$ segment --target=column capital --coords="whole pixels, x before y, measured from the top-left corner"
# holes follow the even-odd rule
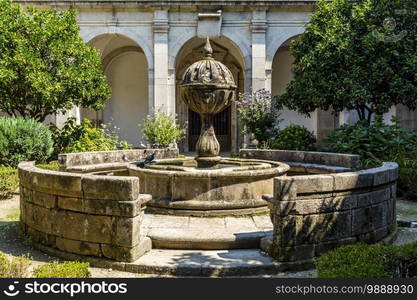
[[[252,16],[251,23],[250,28],[251,26],[252,33],[265,33],[267,29],[268,25],[267,24],[266,14],[266,10],[261,10],[257,9],[252,11]]]
[[[169,29],[169,23],[168,14],[168,10],[155,10],[154,12],[153,25],[153,29],[154,33],[168,33]]]

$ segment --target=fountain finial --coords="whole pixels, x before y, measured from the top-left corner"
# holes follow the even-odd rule
[[[210,43],[209,37],[207,35],[206,42],[206,43],[204,47],[204,53],[206,58],[211,58],[213,53],[213,50]]]

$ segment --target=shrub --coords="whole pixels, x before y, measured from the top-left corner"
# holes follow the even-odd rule
[[[33,272],[34,278],[87,278],[92,277],[88,269],[89,267],[89,263],[73,262],[68,262],[60,263],[55,261],[43,265],[37,268]]]
[[[400,126],[399,119],[395,117],[392,118],[392,125],[384,124],[381,116],[376,116],[375,120],[370,125],[366,122],[358,122],[353,125],[343,125],[327,137],[325,141],[328,144],[322,147],[322,151],[357,154],[360,155],[362,163],[366,166],[375,166],[380,165],[382,161],[398,161],[406,157],[415,155],[417,152],[417,132],[412,132],[407,130]]]
[[[417,178],[417,159],[410,158],[404,158],[402,157],[396,160],[399,165],[399,177],[397,183],[397,187],[398,195],[406,198],[410,200],[417,200],[417,184],[416,186]]]
[[[316,139],[313,133],[303,126],[292,124],[280,131],[273,142],[271,147],[274,149],[291,150],[309,151],[314,150],[314,146]]]
[[[143,135],[145,140],[154,148],[158,148],[160,147],[165,148],[180,141],[184,137],[185,129],[181,127],[178,123],[173,117],[166,113],[161,111],[154,111],[144,119],[143,124],[138,126],[143,129]]]
[[[410,200],[416,200],[417,198],[417,184],[416,186],[417,178],[417,169],[409,168],[400,168],[399,173],[399,177],[397,183],[397,189],[399,196],[404,197]]]
[[[244,127],[244,133],[248,134],[252,133],[261,146],[262,146],[276,136],[279,130],[280,114],[276,109],[269,91],[263,89],[250,93],[240,94],[237,103],[237,107],[240,121]]]
[[[77,126],[75,118],[69,118],[61,129],[51,123],[50,127],[53,134],[54,146],[54,157],[56,158],[58,154],[63,153],[88,152],[93,151],[99,151],[114,150],[118,148],[129,149],[132,147],[125,141],[120,141],[114,128],[109,128],[109,125],[103,125],[102,128],[96,128],[91,121],[85,119]]]
[[[318,277],[327,278],[402,278],[417,277],[417,242],[400,246],[388,246],[379,244],[373,245],[359,244],[343,246],[328,252],[322,256],[316,261],[316,265],[318,273]]]
[[[7,257],[4,253],[0,252],[0,278],[18,278],[27,277],[28,268],[30,264],[30,260],[27,255],[24,255],[16,257]]]
[[[358,244],[354,245],[349,245],[340,247],[325,254],[317,260],[316,265],[318,277],[327,278],[383,278],[390,277],[392,266],[391,258],[392,256],[390,247],[381,245],[375,245]]]
[[[417,160],[415,159],[417,152],[417,132],[409,131],[400,126],[399,119],[394,117],[392,119],[392,125],[383,124],[381,116],[377,116],[371,124],[364,122],[359,122],[353,125],[345,125],[328,136],[326,140],[328,144],[322,147],[322,151],[349,153],[360,155],[362,163],[365,167],[371,167],[378,166],[384,161],[396,161],[399,165],[398,194],[411,199],[417,199],[417,187],[415,183],[417,180]]]
[[[0,164],[16,167],[21,161],[33,161],[44,162],[48,160],[53,150],[53,143],[50,130],[42,124],[32,119],[25,119],[21,117],[2,117],[0,120]]]
[[[5,167],[1,167],[0,165],[0,199],[4,199],[7,198],[17,189],[19,185],[19,181],[17,169],[13,168]]]
[[[396,268],[395,272],[395,276],[401,278],[406,278],[417,277],[417,241],[412,243],[403,245],[399,247],[396,247],[396,252],[395,254],[396,258],[396,262],[395,264]]]

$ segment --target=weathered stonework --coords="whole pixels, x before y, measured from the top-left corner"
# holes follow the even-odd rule
[[[208,216],[231,215],[250,215],[260,211],[268,212],[267,203],[262,198],[263,194],[272,193],[274,177],[284,175],[290,168],[287,164],[269,161],[237,159],[231,159],[222,158],[219,163],[232,165],[226,168],[210,169],[183,169],[171,163],[191,160],[186,158],[185,159],[167,160],[148,168],[140,168],[133,164],[128,166],[129,175],[137,177],[141,183],[140,188],[141,193],[151,194],[153,198],[148,204],[152,211],[160,214],[191,215],[196,216],[203,215]]]
[[[315,168],[323,170],[327,173],[334,173],[345,172],[351,170],[357,170],[360,166],[359,155],[343,154],[322,152],[304,151],[276,150],[240,149],[240,157],[250,159],[260,159],[285,162],[289,164],[292,167],[302,167],[309,169],[307,173],[315,174],[314,169]]]
[[[132,262],[151,249],[150,240],[140,235],[140,228],[146,203],[152,199],[150,195],[139,194],[139,178],[118,176],[118,177],[77,174],[45,170],[35,167],[33,162],[19,163],[21,214],[22,229],[34,242],[66,252],[81,255],[103,257],[120,261]]]
[[[263,197],[268,201],[274,226],[272,243],[263,242],[271,256],[280,262],[293,262],[310,260],[338,246],[358,242],[374,243],[391,239],[396,235],[395,205],[396,197],[395,191],[396,187],[398,165],[394,163],[384,163],[382,167],[348,173],[336,173],[324,175],[317,175],[282,177],[275,177],[274,182],[274,195]]]
[[[127,161],[133,162],[142,160],[151,153],[155,153],[155,159],[177,158],[179,153],[178,149],[172,148],[166,149],[140,149],[124,150],[104,151],[88,152],[76,153],[60,154],[58,158],[61,171],[65,171],[79,173],[103,172],[107,171],[126,170]]]
[[[274,195],[264,195],[264,199],[269,202],[270,214],[274,226],[273,235],[264,239],[259,246],[280,262],[299,266],[311,266],[312,260],[326,252],[339,246],[359,242],[373,243],[392,240],[396,233],[395,207],[396,195],[396,183],[398,176],[398,165],[394,163],[384,163],[382,167],[357,171],[360,166],[358,155],[315,152],[276,150],[260,150],[244,149],[240,151],[240,157],[255,159],[265,159],[285,162],[292,167],[289,173],[298,176],[275,177],[274,182]]]
[[[209,201],[204,191],[206,183],[198,176],[192,180],[185,180],[181,177],[175,178],[171,182],[179,190],[174,193],[158,174],[157,169],[151,169],[154,179],[145,184],[141,178],[118,176],[129,173],[119,168],[127,168],[122,155],[102,152],[95,158],[87,153],[67,155],[60,167],[77,169],[88,174],[58,172],[39,169],[32,163],[23,163],[19,165],[22,229],[42,251],[70,259],[90,261],[94,266],[118,268],[137,272],[142,269],[136,266],[137,259],[151,249],[151,236],[158,248],[157,239],[141,227],[144,216],[145,204],[152,199],[152,195],[140,194],[148,184],[167,189],[155,189],[155,198],[162,197],[158,193],[171,192],[176,201],[158,201],[159,207],[149,207],[165,209],[168,213],[179,215],[183,212],[212,210],[217,212],[221,206],[228,212],[244,211],[248,205],[255,210],[268,202],[273,228],[272,234],[261,240],[260,247],[272,256],[281,270],[298,270],[312,267],[314,258],[338,246],[360,242],[374,243],[391,241],[397,232],[395,216],[396,184],[399,167],[394,163],[385,163],[379,168],[356,171],[359,166],[359,158],[353,155],[311,152],[248,150],[242,150],[240,155],[249,158],[285,161],[290,167],[291,176],[268,177],[267,194],[262,199],[243,198],[256,171],[256,167],[236,181],[231,182],[234,187],[229,195],[224,193],[224,187],[228,185],[223,177],[211,176],[209,183],[215,185],[214,193],[229,196],[223,201]],[[161,151],[158,155],[178,157],[177,151]],[[263,188],[250,191],[259,196],[265,192]],[[180,200],[195,193],[197,200]],[[190,239],[175,240],[175,243],[190,243]],[[122,170],[117,176],[101,176],[107,174],[116,175],[114,168]],[[240,200],[239,205],[230,200],[237,196]],[[150,269],[154,272],[159,266],[145,266]],[[131,157],[139,157],[135,149]],[[135,261],[132,265],[125,263]]]

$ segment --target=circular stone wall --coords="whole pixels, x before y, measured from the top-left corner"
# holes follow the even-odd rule
[[[263,194],[272,193],[273,185],[273,178],[283,175],[291,168],[287,164],[272,161],[239,159],[222,159],[221,164],[236,164],[235,168],[231,167],[211,170],[189,169],[173,166],[164,168],[165,164],[182,161],[179,159],[174,160],[161,160],[162,166],[157,163],[156,167],[140,168],[133,164],[128,166],[130,176],[137,176],[141,182],[140,189],[141,193],[151,194],[153,198],[148,204],[149,210],[164,214],[203,216],[240,215],[268,212],[267,202],[262,199]]]
[[[140,236],[140,229],[146,203],[151,199],[150,195],[139,194],[139,181],[136,177],[110,176],[100,176],[70,173],[46,170],[35,167],[33,162],[19,163],[21,226],[23,231],[35,243],[65,252],[80,255],[101,257],[118,261],[130,262],[136,260],[151,248],[151,242],[149,238]]]
[[[292,159],[288,163],[299,168],[304,168],[307,175],[280,177],[274,178],[274,191],[272,195],[265,195],[264,199],[268,200],[274,228],[272,238],[264,239],[261,243],[262,248],[278,261],[285,264],[289,268],[300,267],[304,268],[313,267],[313,259],[330,250],[342,245],[360,242],[372,243],[383,242],[391,242],[395,239],[397,231],[396,214],[396,185],[398,177],[398,165],[394,163],[384,163],[381,167],[356,171],[359,166],[359,158],[355,155],[349,155],[328,153],[272,150],[244,150],[243,157],[277,159],[286,161]],[[343,171],[339,168],[348,168],[352,171]],[[325,169],[334,171],[322,174]]]

